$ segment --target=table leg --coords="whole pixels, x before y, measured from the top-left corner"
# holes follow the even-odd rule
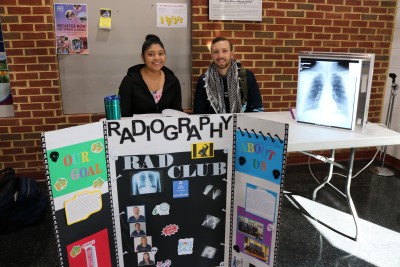
[[[334,165],[330,163],[329,168],[329,172],[327,176],[324,180],[318,187],[314,189],[312,197],[313,202],[314,201],[316,200],[316,196],[319,190],[327,184],[329,184],[330,181],[332,177],[333,171],[333,169]],[[332,149],[331,152],[331,160],[334,161],[335,153],[335,149]]]
[[[326,185],[329,185],[331,188],[336,190],[342,196],[346,198],[348,203],[349,209],[354,221],[356,230],[354,240],[356,241],[358,236],[359,228],[358,219],[358,215],[351,197],[351,191],[350,193],[351,185],[352,175],[355,153],[355,148],[350,148],[350,154],[347,168],[340,164],[334,162],[335,151],[333,148],[331,151],[331,158],[325,160],[325,162],[330,164],[328,176],[324,180],[318,187],[313,190],[312,200],[315,202],[318,191]],[[337,166],[344,170],[348,171],[347,172],[346,179],[347,177],[345,194],[340,190],[330,183],[332,177],[333,171],[333,166]]]
[[[358,215],[353,202],[350,191],[352,177],[353,163],[354,163],[355,149],[353,148],[350,149],[350,154],[348,170],[347,174],[346,193],[348,204],[350,208],[350,210],[352,214],[356,229],[355,238],[355,240],[357,240],[359,228],[358,230]]]

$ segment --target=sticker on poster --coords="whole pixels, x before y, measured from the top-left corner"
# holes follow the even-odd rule
[[[222,192],[221,189],[214,187],[212,186],[214,185],[207,185],[204,189],[203,194],[215,200],[220,196]]]
[[[155,205],[157,206],[153,209],[152,214],[154,215],[158,215],[162,216],[165,215],[169,215],[170,205],[168,203],[164,202],[164,203],[159,204],[161,205]]]
[[[205,246],[205,248],[204,248],[202,253],[201,256],[209,259],[213,259],[217,249],[214,247],[209,246]]]
[[[156,267],[170,267],[172,265],[172,261],[170,260],[166,260],[164,263],[163,261],[157,262]]]
[[[170,236],[178,232],[179,228],[179,226],[175,224],[171,224],[169,225],[168,225],[162,229],[162,231],[161,235],[168,236]]]
[[[204,143],[196,143],[192,144],[192,146],[191,155],[192,159],[211,158],[215,157],[214,156],[214,143],[206,142]]]
[[[92,192],[82,192],[74,195],[72,199],[65,201],[64,205],[67,222],[67,226],[84,220],[88,218],[92,214],[97,212],[101,210],[102,206],[102,200],[100,191],[94,191]]]
[[[178,255],[188,255],[193,253],[194,239],[192,238],[188,238],[184,239],[179,239],[178,242]]]
[[[181,180],[179,181],[173,181],[173,198],[184,198],[189,197],[189,181],[187,180]]]
[[[68,261],[71,266],[90,266],[107,267],[111,267],[111,259],[109,243],[108,234],[107,228],[102,230],[68,245],[67,244]]]
[[[208,228],[215,229],[220,221],[220,219],[214,216],[210,215],[206,215],[206,216],[202,224],[202,226],[204,226]]]

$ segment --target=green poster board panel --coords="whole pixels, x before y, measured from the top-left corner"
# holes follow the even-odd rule
[[[47,155],[53,196],[55,198],[87,188],[101,188],[107,181],[107,173],[105,157],[105,150],[104,139],[102,138],[81,143],[47,151]]]

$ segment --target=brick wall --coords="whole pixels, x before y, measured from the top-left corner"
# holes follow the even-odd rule
[[[255,72],[261,91],[266,111],[277,111],[291,107],[295,107],[296,97],[298,51],[314,51],[372,53],[376,54],[374,73],[370,106],[369,120],[375,122],[379,121],[387,76],[391,42],[396,8],[396,1],[360,0],[293,0],[263,1],[263,18],[261,22],[219,21],[208,21],[208,0],[194,0],[192,9],[193,15],[192,31],[193,53],[193,74],[196,78],[204,72],[210,61],[210,57],[207,46],[213,38],[220,35],[231,39],[235,46],[235,56],[246,67]],[[198,79],[193,79],[194,84]]]
[[[43,171],[43,165],[40,136],[41,132],[54,130],[81,124],[97,121],[101,116],[94,114],[87,114],[71,116],[63,115],[58,60],[55,54],[55,39],[53,11],[53,0],[1,0],[0,11],[8,64],[10,72],[10,80],[14,104],[15,118],[0,118],[0,168],[7,166],[16,168],[18,172],[39,173]]]
[[[295,106],[297,67],[297,53],[302,50],[335,51],[345,52],[376,53],[376,58],[370,106],[369,120],[374,122],[379,121],[388,69],[389,56],[396,5],[396,1],[360,0],[292,0],[263,1],[263,22],[217,21],[208,21],[208,0],[192,0],[192,42],[193,82],[195,83],[199,75],[204,72],[210,61],[207,45],[213,37],[221,35],[232,39],[235,46],[236,57],[243,65],[256,73],[265,106],[267,111],[285,110]],[[15,118],[0,118],[0,167],[9,166],[16,168],[18,172],[39,173],[43,171],[40,137],[41,132],[97,121],[102,115],[98,114],[63,115],[61,93],[58,62],[55,53],[55,36],[53,22],[53,0],[1,0],[0,12],[10,74],[15,114]]]

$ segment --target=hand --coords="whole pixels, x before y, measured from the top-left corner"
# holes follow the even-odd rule
[[[207,185],[204,190],[203,194],[206,195],[207,195],[212,188],[213,186],[211,185]]]
[[[215,189],[217,190],[213,191],[212,197],[214,200],[221,194],[221,190],[219,189]]]

